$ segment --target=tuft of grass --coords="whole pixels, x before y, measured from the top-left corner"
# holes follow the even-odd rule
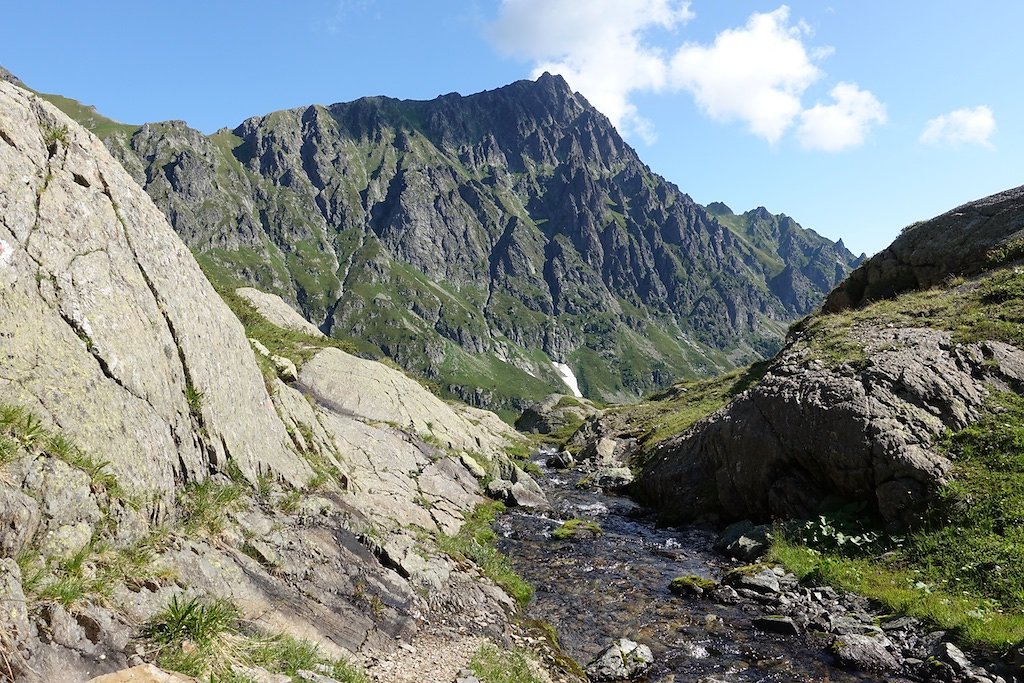
[[[258,642],[250,652],[251,662],[272,672],[292,677],[296,676],[299,670],[326,670],[327,674],[340,683],[369,683],[366,675],[350,663],[341,659],[337,660],[325,657],[315,644],[284,635],[279,635]]]
[[[196,416],[198,420],[202,415],[202,409],[205,396],[203,392],[194,387],[191,382],[186,382],[184,393],[187,404],[192,415]]]
[[[490,642],[484,642],[474,655],[469,664],[470,668],[476,676],[486,683],[542,683],[543,679],[531,667],[525,653],[520,650],[503,650]]]
[[[40,418],[22,406],[7,404],[0,404],[0,430],[16,441],[22,448],[31,449],[47,437],[47,432]]]
[[[552,531],[552,537],[559,540],[569,540],[588,537],[596,537],[603,534],[603,529],[597,522],[575,518],[568,520]]]
[[[221,598],[213,599],[196,597],[186,600],[174,595],[165,609],[152,618],[143,628],[142,634],[156,649],[158,666],[193,676],[200,676],[212,670],[231,669],[231,663],[238,660],[236,649],[238,642],[240,612],[232,602]]]
[[[44,143],[47,148],[51,148],[56,144],[67,145],[69,129],[64,125],[59,126],[44,126],[42,130]]]
[[[259,666],[273,673],[295,678],[300,670],[322,671],[341,683],[369,683],[365,674],[346,661],[324,656],[315,644],[283,634],[265,635],[246,630],[237,607],[224,598],[194,597],[187,600],[175,595],[166,608],[147,623],[142,630],[143,638],[155,649],[157,663],[164,668],[214,681],[237,681],[248,680],[234,671],[241,666]]]
[[[206,648],[226,632],[236,631],[240,613],[237,607],[226,599],[205,599],[197,597],[185,600],[176,595],[171,598],[167,607],[153,618],[143,631],[146,636],[159,645],[180,644],[187,640],[200,649]]]
[[[489,501],[478,506],[468,518],[455,536],[440,534],[438,538],[438,548],[455,559],[467,559],[475,563],[485,575],[514,598],[521,605],[526,605],[534,593],[532,586],[515,572],[507,558],[497,548],[497,535],[491,527],[497,515],[505,511],[505,507],[501,502]]]
[[[178,499],[183,529],[189,534],[202,530],[214,535],[223,531],[227,513],[237,508],[245,490],[241,484],[233,483],[221,483],[209,478],[201,482],[188,484],[179,495]]]

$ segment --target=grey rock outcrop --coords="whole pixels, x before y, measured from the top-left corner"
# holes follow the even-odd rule
[[[299,375],[299,384],[302,390],[336,413],[372,423],[391,424],[423,436],[443,447],[461,451],[476,451],[489,456],[504,452],[509,442],[522,440],[515,432],[492,414],[447,403],[433,395],[415,380],[401,372],[372,361],[361,359],[334,348],[328,348],[320,352],[304,365]]]
[[[654,661],[653,655],[649,647],[635,642],[627,638],[621,638],[602,652],[588,665],[586,671],[592,681],[619,681],[632,679],[641,675],[650,668]]]
[[[447,557],[432,540],[438,534],[456,534],[471,509],[482,501],[479,481],[462,457],[498,458],[517,435],[493,414],[442,402],[400,372],[328,349],[305,365],[301,376],[317,389],[315,397],[260,371],[242,326],[206,280],[192,256],[149,199],[94,137],[29,92],[0,81],[0,384],[4,456],[0,478],[0,594],[15,607],[0,609],[0,652],[18,680],[78,683],[153,655],[131,638],[176,595],[227,597],[269,633],[287,633],[313,642],[330,657],[389,651],[415,635],[424,624],[444,623],[453,630],[485,617],[500,636],[513,601],[468,563]],[[54,599],[42,605],[39,591],[56,586],[70,557],[90,582],[150,538],[155,525],[162,529],[160,544],[145,547],[146,570],[88,585],[67,610]],[[200,485],[233,493],[211,506],[219,522],[192,527],[182,521]],[[35,575],[29,582],[13,557],[23,555]]]
[[[91,452],[102,453],[112,472],[131,490],[168,500],[177,482],[224,470],[230,460],[253,482],[261,472],[271,472],[299,485],[310,475],[310,470],[289,446],[287,436],[273,409],[241,326],[203,276],[191,254],[152,203],[99,142],[50,105],[16,87],[0,82],[0,278],[5,293],[0,302],[0,354],[5,369],[0,380],[0,398],[28,407]]]
[[[237,288],[236,293],[250,303],[263,318],[279,327],[304,333],[314,337],[321,337],[325,336],[317,327],[308,321],[278,296],[266,293],[251,287]]]
[[[865,367],[830,366],[794,346],[782,353],[759,384],[681,435],[659,444],[638,483],[644,496],[675,521],[713,513],[723,519],[800,518],[813,514],[826,495],[870,502],[886,520],[898,520],[908,507],[943,481],[952,464],[934,448],[935,439],[946,430],[961,429],[977,419],[987,392],[984,380],[1018,386],[1024,379],[1024,352],[1000,342],[954,344],[949,332],[917,328],[863,328],[850,332],[862,344],[870,361]]]
[[[939,285],[951,277],[976,275],[1003,260],[1024,258],[1024,187],[1017,187],[961,206],[930,220],[908,226],[891,245],[862,264],[828,296],[823,308],[825,312],[835,312],[851,308],[858,308],[871,301],[892,297],[905,291],[925,289]]]

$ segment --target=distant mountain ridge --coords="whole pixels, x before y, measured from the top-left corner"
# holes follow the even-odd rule
[[[54,101],[95,131],[153,199],[214,278],[280,294],[326,333],[355,339],[369,352],[380,352],[473,404],[518,409],[526,401],[565,388],[551,361],[568,363],[585,395],[605,400],[625,400],[678,379],[710,374],[775,352],[790,322],[812,311],[858,260],[846,248],[761,209],[739,216],[713,215],[649,169],[603,116],[558,76],[546,75],[466,97],[451,93],[430,101],[402,101],[381,97],[274,112],[206,136],[177,121],[122,127],[71,101]]]

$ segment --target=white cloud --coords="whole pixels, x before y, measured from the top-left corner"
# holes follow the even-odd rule
[[[654,128],[630,99],[637,92],[685,91],[691,93],[701,110],[717,121],[739,121],[753,134],[775,144],[799,121],[801,139],[807,147],[835,151],[862,143],[871,124],[885,122],[884,108],[870,92],[842,82],[831,91],[836,103],[804,111],[802,100],[808,88],[825,76],[818,64],[835,52],[832,47],[807,45],[812,29],[803,21],[790,22],[790,9],[784,5],[768,13],[752,13],[744,26],[721,31],[710,44],[685,43],[662,49],[656,43],[655,30],[671,31],[693,19],[690,0],[502,0],[499,17],[491,27],[493,41],[507,54],[533,61],[533,78],[546,71],[563,75],[572,88],[582,93],[626,135],[636,134],[650,144],[654,139]]]
[[[702,109],[712,118],[723,121],[738,120],[746,124],[751,132],[773,143],[779,140],[801,111],[801,96],[808,87],[822,76],[821,70],[815,65],[802,39],[810,32],[806,25],[789,25],[789,7],[781,6],[771,13],[753,13],[744,27],[726,30],[718,34],[711,46],[688,44],[679,49],[671,63],[672,76],[675,84],[691,92]]]
[[[863,144],[872,124],[884,124],[886,120],[886,110],[883,104],[870,92],[860,89],[856,84],[841,82],[834,87],[830,93],[835,103],[827,105],[820,104],[801,112],[798,134],[801,143],[805,148],[833,152],[840,151]]]
[[[503,0],[499,18],[492,27],[493,36],[499,47],[509,54],[530,59],[535,63],[533,78],[546,71],[560,74],[626,134],[636,133],[649,142],[653,140],[653,129],[629,100],[631,94],[640,91],[661,91],[667,84],[667,61],[661,50],[644,41],[644,32],[653,29],[672,29],[694,17],[688,0]]]
[[[996,124],[992,110],[988,106],[982,105],[972,108],[962,108],[929,120],[919,138],[920,142],[928,144],[945,144],[957,147],[963,144],[976,144],[990,149],[994,148],[990,139],[996,128]]]

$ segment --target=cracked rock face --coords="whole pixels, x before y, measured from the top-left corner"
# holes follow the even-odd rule
[[[858,370],[846,364],[833,368],[791,349],[783,352],[760,383],[682,434],[659,445],[638,483],[643,495],[674,521],[715,513],[725,519],[807,517],[829,495],[870,502],[886,520],[896,520],[915,502],[942,481],[952,465],[933,445],[943,431],[962,429],[977,419],[987,392],[986,382],[1013,386],[1024,380],[1024,352],[1002,343],[954,344],[948,332],[915,328],[862,328],[852,332],[863,345],[870,362]]]
[[[309,470],[290,447],[283,426],[277,418],[241,326],[209,285],[189,252],[156,207],[98,141],[49,104],[5,82],[0,82],[0,288],[0,400],[24,405],[74,439],[79,446],[109,462],[111,471],[131,490],[168,499],[177,480],[201,478],[233,461],[249,479],[269,470],[297,484],[309,477]],[[201,397],[190,406],[186,393]]]
[[[476,451],[489,456],[503,451],[508,442],[519,438],[512,429],[502,423],[491,413],[446,403],[429,392],[415,380],[402,373],[376,362],[361,359],[334,348],[328,348],[320,352],[304,365],[299,376],[299,385],[319,402],[340,415],[346,415],[363,421],[394,425],[425,437],[443,447],[463,451]]]
[[[866,261],[829,295],[824,306],[825,312],[835,312],[850,308],[858,308],[871,301],[891,297],[905,291],[925,289],[939,285],[949,277],[974,275],[992,266],[993,261],[1005,257],[1020,257],[1020,242],[1024,237],[1024,187],[1017,187],[961,206],[928,221],[910,226],[887,248]]]

